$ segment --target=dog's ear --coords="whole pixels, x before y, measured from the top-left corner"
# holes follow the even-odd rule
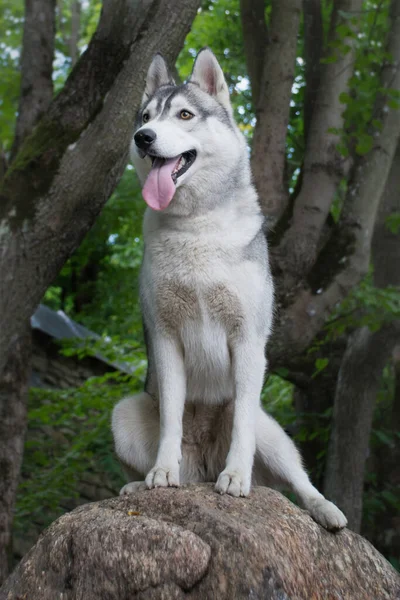
[[[231,112],[231,107],[228,87],[222,70],[217,59],[211,50],[206,47],[199,52],[196,58],[190,78],[191,82],[198,84],[201,89],[217,99],[222,104]]]
[[[160,86],[167,84],[175,85],[174,79],[170,76],[166,62],[161,54],[157,53],[153,58],[147,73],[144,94],[143,93],[142,103],[146,102],[155,92]]]

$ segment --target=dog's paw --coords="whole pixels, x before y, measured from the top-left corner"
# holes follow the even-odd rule
[[[160,487],[179,487],[179,464],[176,468],[172,467],[165,467],[157,466],[153,467],[146,477],[145,482],[147,488],[150,489]]]
[[[241,475],[239,471],[229,469],[225,469],[219,476],[215,486],[215,490],[221,494],[225,494],[226,493],[236,497],[242,496],[246,496],[250,493],[251,481],[246,479]]]
[[[311,500],[307,507],[313,519],[328,530],[339,530],[343,528],[347,525],[347,519],[340,509],[334,504],[323,497]]]
[[[142,491],[146,489],[146,486],[144,481],[140,481],[138,482],[134,481],[129,483],[122,487],[119,493],[120,496],[126,495],[133,494],[137,492]]]

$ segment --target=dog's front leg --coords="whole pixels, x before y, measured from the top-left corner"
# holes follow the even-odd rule
[[[179,471],[181,459],[182,427],[182,422],[186,391],[186,378],[182,350],[175,339],[160,336],[152,340],[158,384],[160,411],[160,438],[156,462],[148,474],[145,481],[148,488],[158,487],[179,486]]]
[[[235,389],[233,425],[231,443],[224,470],[220,475],[216,484],[216,491],[223,493],[228,493],[234,496],[247,496],[250,492],[255,446],[256,417],[259,404],[265,368],[264,343],[260,340],[249,340],[245,342],[237,342],[232,349],[232,363]]]

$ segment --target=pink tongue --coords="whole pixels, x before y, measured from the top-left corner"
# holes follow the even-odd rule
[[[143,198],[150,207],[155,210],[163,210],[169,205],[174,195],[176,188],[171,176],[174,169],[181,156],[166,160],[158,158],[155,159],[151,170],[145,182],[142,192]]]

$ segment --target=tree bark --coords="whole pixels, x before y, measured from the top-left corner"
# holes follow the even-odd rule
[[[364,328],[354,332],[349,341],[347,350],[344,355],[336,392],[333,427],[328,458],[325,488],[327,494],[334,494],[336,499],[348,516],[350,526],[356,531],[360,530],[362,510],[364,471],[376,398],[384,367],[393,355],[396,344],[400,339],[400,323],[392,323],[384,326],[380,331],[373,333]],[[372,253],[374,268],[374,282],[377,287],[383,288],[400,283],[399,265],[400,257],[400,236],[390,231],[386,224],[387,216],[400,210],[400,144],[398,143],[396,151],[378,210],[373,234]]]
[[[336,190],[341,179],[346,173],[346,162],[337,150],[340,136],[332,131],[342,129],[344,121],[343,115],[344,107],[340,100],[340,95],[348,90],[348,82],[354,69],[355,36],[343,40],[350,50],[345,54],[337,53],[336,60],[321,66],[320,83],[315,99],[314,109],[310,123],[302,173],[302,184],[300,192],[295,202],[292,223],[281,242],[279,252],[285,263],[285,275],[289,288],[306,274],[315,263],[319,247],[320,236],[328,215]],[[332,47],[340,38],[338,27],[343,21],[343,12],[354,12],[361,11],[362,0],[340,0],[334,3],[331,20],[329,40],[324,57],[329,57],[333,52]]]
[[[393,354],[393,360],[395,379],[395,389],[393,402],[392,417],[392,426],[394,432],[400,432],[400,344],[395,347]]]
[[[55,0],[25,0],[25,15],[21,64],[21,86],[15,135],[10,157],[13,158],[25,137],[31,132],[34,126],[47,110],[53,96],[52,67],[54,55],[55,29]]]
[[[8,573],[8,558],[11,542],[11,532],[16,491],[22,459],[26,425],[27,398],[31,359],[30,347],[31,343],[30,320],[26,319],[13,338],[10,346],[3,373],[0,379],[0,566],[0,584]],[[26,0],[21,68],[21,86],[16,130],[10,157],[12,160],[24,140],[31,132],[51,103],[53,93],[52,70],[55,36],[55,0]],[[1,178],[6,174],[2,173]]]
[[[73,0],[71,7],[71,33],[69,41],[70,54],[71,58],[71,64],[73,68],[78,60],[79,54],[79,47],[78,45],[79,41],[80,19],[81,9],[81,5],[80,0]]]
[[[304,126],[305,140],[307,141],[313,114],[316,103],[319,88],[321,67],[320,62],[322,56],[323,46],[323,27],[321,5],[321,0],[303,0],[304,20],[304,47],[305,69],[305,79],[306,85],[304,103]]]
[[[268,349],[270,366],[283,365],[307,349],[337,304],[342,301],[353,287],[358,284],[369,268],[371,245],[377,210],[393,159],[400,133],[400,111],[387,105],[387,99],[383,93],[376,101],[375,116],[382,124],[382,129],[374,140],[374,148],[366,155],[357,157],[353,167],[340,219],[326,244],[320,251],[308,275],[301,256],[309,250],[311,257],[314,247],[313,236],[308,237],[307,233],[315,221],[311,211],[303,213],[304,224],[310,218],[309,224],[297,230],[297,242],[293,241],[293,247],[284,252],[285,240],[276,248],[272,248],[271,261],[276,283],[277,307],[279,314]],[[400,0],[392,0],[390,15],[391,24],[386,47],[392,60],[385,64],[381,76],[381,88],[400,89]],[[295,248],[299,248],[299,255],[294,257]]]
[[[284,181],[285,165],[285,151],[286,135],[289,119],[290,99],[295,70],[295,62],[297,46],[297,36],[301,12],[301,0],[273,0],[272,11],[268,43],[257,97],[252,99],[255,105],[257,122],[254,132],[252,154],[252,170],[259,195],[261,207],[270,226],[275,223],[284,210],[288,200],[288,192]],[[252,49],[253,53],[247,56],[247,63],[260,59],[253,55],[259,51],[247,41],[245,49]],[[250,31],[244,30],[245,39],[250,36]]]
[[[30,323],[25,323],[25,329],[17,334],[9,348],[7,362],[0,381],[0,586],[8,573],[8,558],[11,548],[11,531],[16,491],[23,454],[24,440],[26,428],[26,402],[30,369],[31,347],[31,340]]]
[[[168,59],[175,59],[199,4],[199,0],[187,2],[126,2],[116,4],[109,0],[104,5],[98,30],[85,54],[75,68],[61,93],[54,100],[46,116],[23,146],[7,172],[1,187],[2,202],[0,206],[0,246],[1,250],[0,281],[5,282],[0,299],[2,321],[0,331],[1,352],[0,373],[3,367],[8,345],[20,323],[31,315],[47,287],[88,230],[117,182],[126,164],[127,152],[136,111],[140,101],[144,77],[150,60],[156,50],[162,50]],[[152,35],[147,33],[151,25]]]
[[[400,336],[400,322],[396,327],[392,324],[383,327],[373,334],[365,326],[350,336],[339,374],[336,392],[331,437],[326,470],[325,495],[337,503],[347,516],[349,528],[359,533],[362,516],[362,495],[364,480],[365,463],[367,456],[374,407],[383,369],[390,357],[394,347]]]
[[[260,89],[266,50],[268,42],[268,31],[265,19],[265,0],[240,0],[240,11],[247,71],[250,79],[253,103],[255,107],[259,104]]]
[[[10,360],[14,361],[13,356],[15,345],[23,336],[25,326],[47,288],[89,229],[117,183],[125,167],[135,115],[140,103],[146,72],[152,57],[159,50],[171,61],[175,61],[201,0],[178,1],[140,0],[104,0],[99,26],[85,53],[78,62],[62,90],[54,100],[30,136],[26,137],[0,184],[0,389],[7,385]],[[16,435],[22,440],[24,382],[27,374],[19,370],[21,395],[14,390],[14,398],[5,393],[0,394],[0,414],[14,414]],[[18,459],[8,475],[13,481],[0,518],[4,529],[0,542],[8,540],[11,517],[7,512],[12,505],[18,470]],[[4,433],[0,439],[0,456],[18,456],[11,445],[15,442]]]

